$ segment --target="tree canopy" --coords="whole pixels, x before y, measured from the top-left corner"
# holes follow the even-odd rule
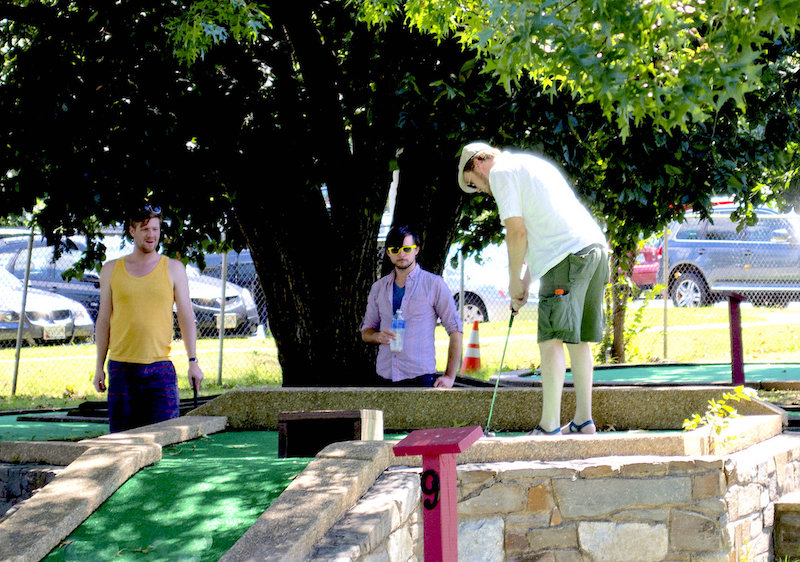
[[[542,151],[565,167],[582,197],[605,222],[614,246],[624,256],[640,237],[679,217],[687,205],[705,209],[713,193],[734,192],[745,207],[781,194],[795,174],[797,65],[791,3],[758,3],[747,18],[739,5],[712,15],[723,3],[716,0],[694,6],[660,2],[545,2],[534,12],[528,3],[328,1],[287,3],[195,1],[183,6],[159,2],[108,2],[104,0],[0,2],[0,41],[4,53],[0,97],[0,215],[36,210],[35,220],[48,234],[95,233],[147,198],[161,202],[170,218],[167,247],[185,256],[218,246],[223,229],[230,245],[249,245],[266,295],[286,385],[355,384],[373,368],[373,355],[357,335],[369,288],[376,276],[377,235],[392,169],[401,169],[395,223],[413,222],[422,234],[422,264],[438,272],[456,231],[475,249],[501,233],[491,200],[463,197],[453,177],[461,144],[473,139]],[[723,54],[722,43],[753,58]],[[768,13],[776,13],[788,27],[778,27]],[[638,36],[647,32],[660,48]],[[661,23],[647,31],[645,19]]]
[[[728,0],[650,0],[631,2],[624,0],[551,0],[540,2],[509,0],[349,0],[362,20],[382,28],[402,16],[408,26],[444,40],[453,38],[486,62],[485,71],[495,74],[507,90],[529,78],[549,92],[567,91],[577,103],[598,103],[606,117],[616,123],[624,138],[632,126],[647,122],[658,128],[687,130],[692,124],[710,119],[730,100],[742,111],[745,107],[744,94],[763,88],[760,38],[786,38],[800,25],[800,1],[764,0],[753,2],[732,2]],[[219,3],[213,0],[200,0],[192,3],[186,13],[172,22],[178,56],[190,62],[230,36],[238,40],[256,40],[274,21],[254,2]]]
[[[442,37],[452,36],[487,61],[486,70],[495,73],[507,88],[527,76],[549,91],[567,90],[579,103],[598,103],[607,119],[614,120],[625,137],[633,124],[652,123],[656,128],[687,130],[692,124],[710,119],[730,100],[740,109],[745,109],[744,95],[762,87],[759,37],[779,37],[798,26],[800,2],[766,0],[755,2],[731,2],[727,0],[649,0],[632,2],[624,0],[597,0],[526,2],[503,0],[462,1],[364,0],[358,3],[363,19],[381,26],[401,12],[409,26]]]

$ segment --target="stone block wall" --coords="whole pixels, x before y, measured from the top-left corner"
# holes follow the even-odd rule
[[[43,487],[53,479],[65,467],[30,463],[0,463],[0,520],[10,515],[15,510],[15,506],[24,500],[29,498],[39,489]]]
[[[728,560],[731,547],[726,529],[727,523],[726,507],[722,497],[726,488],[721,458],[704,460],[650,457],[633,457],[622,459],[611,458],[559,463],[546,463],[533,461],[461,467],[459,485],[459,516],[462,531],[482,520],[492,525],[497,536],[485,537],[493,551],[498,543],[504,544],[504,553],[494,560],[531,559],[546,555],[557,560],[637,561],[692,560],[702,556],[704,560]],[[479,560],[481,549],[477,547],[473,555],[462,560]]]
[[[396,562],[422,560],[422,512],[419,474],[415,471],[390,469],[380,476],[372,487],[346,515],[331,528],[317,545],[309,559],[313,561],[348,560],[382,560]]]
[[[775,542],[775,558],[781,560],[785,558],[791,560],[800,559],[800,492],[796,492],[781,499],[775,506],[775,530],[774,534]]]
[[[781,529],[777,518],[781,511],[780,505],[791,505],[791,499],[800,488],[800,450],[792,444],[797,442],[800,436],[785,434],[759,444],[726,459],[725,470],[728,486],[724,497],[728,510],[728,531],[736,552],[748,557],[747,560],[768,560],[765,554],[771,552],[776,556],[782,551],[793,560],[800,559],[800,549],[791,549],[791,536]],[[796,545],[800,547],[800,535],[797,535]],[[787,549],[786,538],[790,541]],[[791,521],[791,517],[783,522]]]
[[[569,461],[524,461],[475,463],[458,465],[459,558],[460,562],[520,560],[643,562],[649,561],[718,562],[737,560],[766,562],[779,555],[797,556],[800,543],[800,511],[796,506],[775,510],[782,497],[800,489],[800,436],[784,434],[726,457],[666,457],[652,456],[608,457]],[[418,469],[394,467],[385,473],[368,493],[324,538],[314,559],[331,559],[404,561],[421,559],[422,539]]]

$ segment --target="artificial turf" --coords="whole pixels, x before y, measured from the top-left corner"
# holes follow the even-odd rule
[[[629,384],[645,383],[650,384],[698,384],[721,383],[731,384],[732,376],[730,362],[721,364],[667,364],[596,367],[594,373],[594,385],[606,383]],[[751,383],[767,381],[800,381],[800,365],[793,363],[778,363],[772,364],[746,363],[744,367],[745,381]],[[533,382],[541,379],[537,376],[531,376]],[[568,371],[566,380],[571,381],[571,375]]]
[[[163,560],[204,561],[218,560],[245,532],[312,459],[308,458],[277,459],[277,432],[248,431],[221,433],[164,448],[161,462],[145,468],[132,477],[45,559],[51,561]]]
[[[107,423],[80,422],[71,422],[67,423],[59,422],[26,421],[18,420],[18,414],[11,415],[0,415],[0,441],[38,441],[49,440],[74,441],[97,437],[108,433],[109,427]],[[63,412],[53,412],[53,416],[63,415]]]

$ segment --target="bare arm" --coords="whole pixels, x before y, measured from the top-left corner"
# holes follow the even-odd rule
[[[104,264],[101,270],[100,279],[100,303],[95,324],[96,362],[96,368],[93,382],[95,389],[99,392],[105,392],[107,388],[105,382],[105,362],[108,352],[110,333],[110,318],[112,309],[110,281],[116,259]]]
[[[434,383],[434,387],[439,388],[450,388],[453,386],[457,372],[458,365],[462,355],[463,337],[462,332],[455,331],[449,334],[450,340],[448,350],[448,359],[445,374],[437,378]]]
[[[395,337],[394,333],[388,330],[377,331],[371,328],[366,328],[361,332],[362,336],[362,340],[366,343],[379,344],[389,344]]]
[[[505,238],[509,257],[509,288],[512,302],[511,303],[512,309],[519,310],[527,301],[528,289],[530,282],[530,276],[527,268],[523,273],[523,266],[527,249],[527,231],[522,217],[510,217],[505,220],[506,234]]]
[[[197,337],[196,322],[190,299],[187,274],[184,266],[179,260],[169,259],[169,271],[172,282],[179,326],[188,358],[196,358],[196,341]],[[203,374],[197,361],[189,361],[188,374],[190,387],[199,390],[203,378]]]

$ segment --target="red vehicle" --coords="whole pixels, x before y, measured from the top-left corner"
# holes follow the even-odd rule
[[[646,290],[650,290],[657,282],[660,258],[660,248],[648,245],[642,247],[637,255],[635,263],[632,270],[631,278],[634,284],[638,287],[640,291]]]

